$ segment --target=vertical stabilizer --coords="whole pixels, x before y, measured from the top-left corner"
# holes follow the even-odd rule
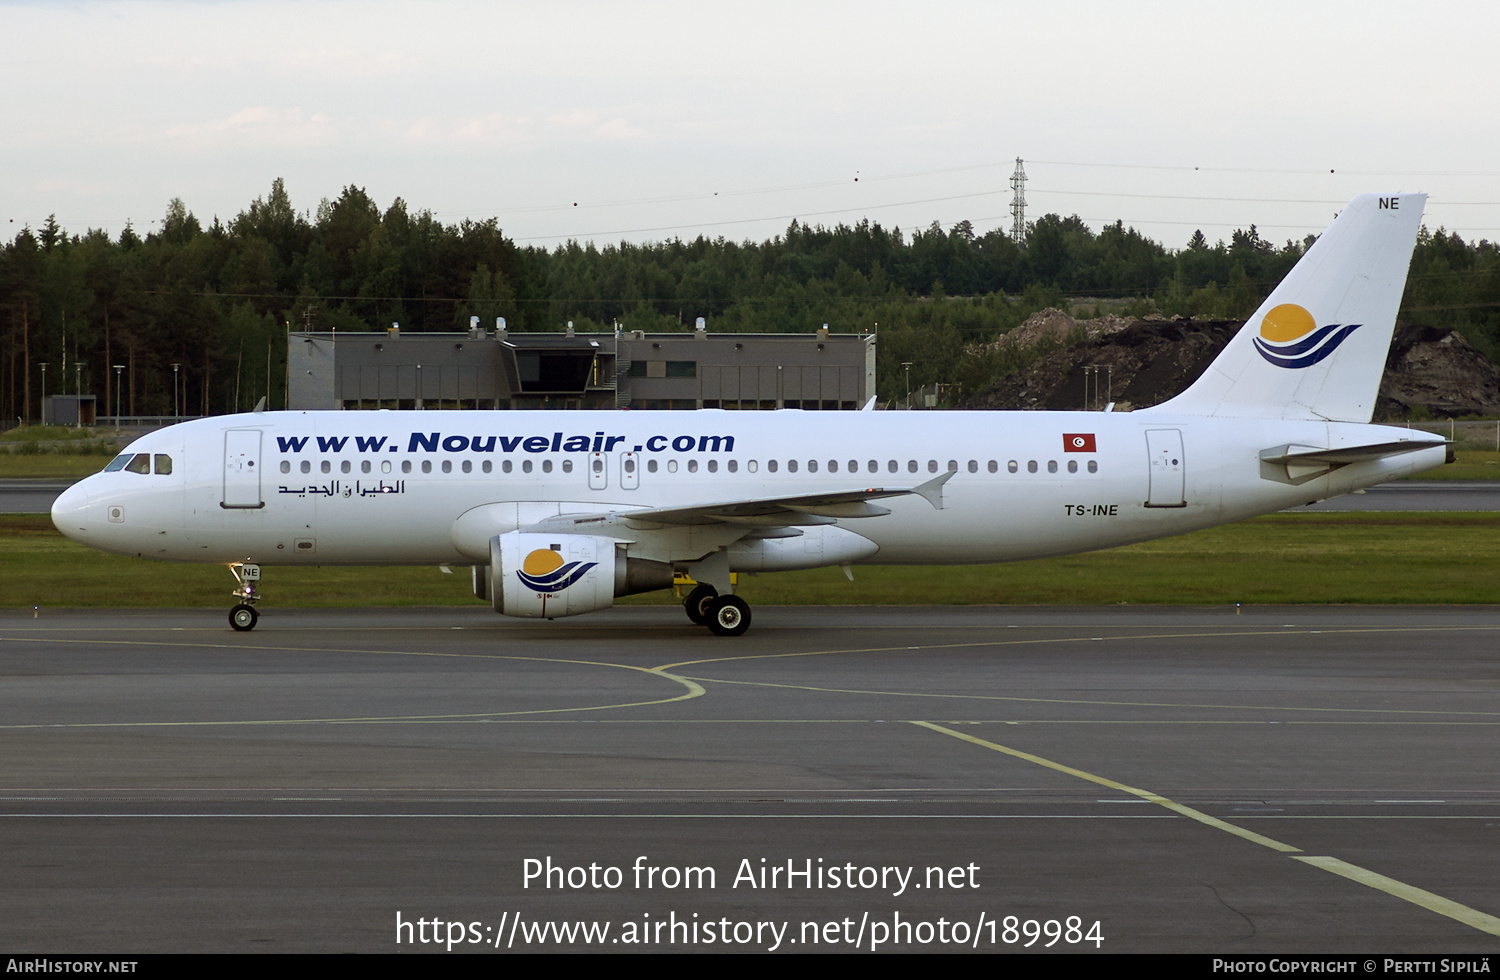
[[[1425,193],[1362,195],[1351,202],[1239,331],[1201,377],[1183,393],[1152,410],[1166,413],[1214,416],[1370,422],[1426,198]]]

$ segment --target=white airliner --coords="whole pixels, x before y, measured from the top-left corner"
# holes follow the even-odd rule
[[[105,468],[59,496],[51,514],[62,534],[98,549],[141,557],[228,565],[240,583],[229,621],[237,631],[255,627],[261,565],[472,565],[475,594],[506,615],[557,618],[610,607],[617,596],[669,588],[677,571],[700,583],[684,602],[689,618],[720,635],[740,635],[750,625],[750,607],[732,592],[732,573],[861,564],[949,564],[998,562],[1086,551],[1191,531],[1342,494],[1441,465],[1447,452],[1443,439],[1420,431],[1369,424],[1426,195],[1361,195],[1346,208],[1199,379],[1181,395],[1153,408],[1131,412],[576,412],[380,411],[251,413],[186,422],[139,438]]]

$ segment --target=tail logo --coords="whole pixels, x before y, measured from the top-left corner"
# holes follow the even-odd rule
[[[524,559],[522,569],[516,573],[523,584],[534,591],[555,593],[563,590],[575,583],[598,563],[578,561],[564,563],[561,555],[551,549],[540,549],[531,552]]]
[[[1267,313],[1253,342],[1256,349],[1265,360],[1276,366],[1293,369],[1305,368],[1318,363],[1333,353],[1361,324],[1317,326],[1312,314],[1303,307],[1293,304],[1281,304]]]

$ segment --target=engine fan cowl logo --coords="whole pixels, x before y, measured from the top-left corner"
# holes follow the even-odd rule
[[[522,566],[516,573],[521,582],[533,591],[554,593],[564,590],[578,581],[598,563],[583,561],[565,562],[559,553],[550,549],[539,549],[529,553],[523,561]]]
[[[1282,304],[1269,311],[1260,325],[1259,334],[1253,340],[1256,350],[1268,362],[1279,367],[1294,369],[1305,368],[1318,363],[1333,353],[1361,324],[1334,324],[1318,327],[1313,316],[1306,308],[1293,304]]]

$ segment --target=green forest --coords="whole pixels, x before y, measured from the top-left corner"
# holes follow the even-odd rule
[[[1117,222],[1094,231],[1076,217],[1047,214],[1030,223],[1024,248],[999,230],[977,235],[968,221],[905,232],[866,221],[827,228],[793,222],[783,234],[764,242],[704,238],[610,245],[574,242],[552,248],[516,247],[494,220],[446,224],[398,199],[383,208],[358,186],[299,212],[281,180],[228,221],[201,222],[181,200],[172,200],[151,234],[69,231],[50,219],[39,228],[24,228],[0,250],[0,404],[5,426],[39,418],[43,383],[49,393],[94,393],[104,415],[214,414],[248,409],[265,396],[273,409],[283,406],[287,330],[465,330],[472,315],[491,328],[497,316],[520,331],[637,329],[651,331],[689,330],[700,315],[714,332],[808,332],[826,324],[835,332],[878,332],[879,395],[890,398],[904,387],[900,363],[912,361],[911,385],[954,384],[973,394],[1019,364],[1016,354],[983,348],[1040,309],[1054,305],[1080,316],[1118,314],[1232,318],[1248,316],[1314,240],[1267,242],[1253,225],[1211,245],[1200,231],[1181,249],[1170,249]],[[1500,352],[1500,246],[1423,228],[1403,301],[1402,320],[1459,329],[1493,360]]]

